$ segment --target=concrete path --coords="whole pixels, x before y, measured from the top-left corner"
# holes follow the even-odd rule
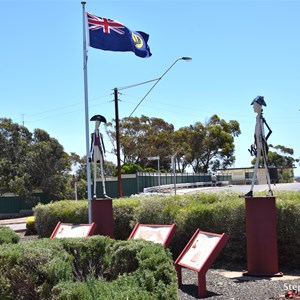
[[[6,226],[10,228],[16,232],[22,232],[26,231],[26,223],[27,217],[22,217],[24,218],[10,219],[0,220],[0,225]]]
[[[185,189],[177,189],[175,193],[179,195],[184,194],[190,194],[202,192],[209,192],[213,193],[217,192],[232,191],[242,194],[243,194],[247,193],[250,189],[250,185],[228,185],[230,186],[216,187],[204,187]],[[276,195],[276,191],[300,191],[300,183],[296,182],[298,183],[285,183],[273,185],[271,187],[275,197]],[[267,192],[269,188],[267,184],[263,184],[265,185],[255,185],[253,190],[254,194],[258,192],[266,191]]]

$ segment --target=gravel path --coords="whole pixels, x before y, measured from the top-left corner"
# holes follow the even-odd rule
[[[291,273],[285,275],[281,277],[265,278],[267,277],[258,277],[242,276],[242,271],[236,272],[231,272],[221,269],[210,269],[206,275],[206,281],[207,299],[212,300],[260,300],[275,299],[273,300],[285,299],[284,296],[288,289],[294,289],[292,288],[300,289],[300,273],[296,275]],[[198,281],[197,272],[183,268],[182,271],[182,277],[183,283],[179,290],[179,296],[180,300],[194,300],[197,298],[198,290]]]

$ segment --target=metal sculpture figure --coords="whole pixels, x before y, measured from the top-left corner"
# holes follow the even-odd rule
[[[100,132],[99,129],[101,122],[106,123],[106,118],[100,115],[95,115],[89,120],[91,121],[95,121],[95,128],[94,133],[91,134],[91,147],[90,151],[94,164],[94,193],[93,198],[96,199],[96,190],[97,168],[97,163],[100,163],[100,169],[104,196],[107,197],[106,192],[104,174],[104,162],[105,148],[103,140],[103,136]]]
[[[256,156],[254,171],[252,179],[251,188],[249,192],[243,196],[246,197],[253,197],[253,189],[255,182],[257,178],[257,173],[261,156],[263,160],[263,165],[265,169],[267,182],[269,189],[267,196],[273,196],[273,193],[271,189],[271,185],[269,172],[267,164],[268,145],[267,141],[272,132],[266,121],[263,116],[263,110],[262,106],[267,106],[263,96],[258,96],[252,101],[251,105],[253,105],[254,112],[257,113],[255,129],[254,136],[254,144],[251,145],[250,149],[248,149],[251,155]],[[264,124],[270,132],[265,136]]]

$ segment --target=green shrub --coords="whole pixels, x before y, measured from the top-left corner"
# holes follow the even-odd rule
[[[14,243],[18,243],[20,238],[20,236],[15,232],[11,229],[9,227],[3,226],[0,225],[0,245],[3,244]]]
[[[113,199],[113,207],[114,229],[114,235],[116,239],[123,240],[127,240],[136,222],[135,219],[136,210],[140,204],[140,199],[137,197],[128,198]]]
[[[231,192],[213,193],[201,192],[197,194],[177,196],[169,195],[163,196],[132,197],[113,200],[114,226],[115,239],[127,240],[136,222],[147,224],[168,224],[175,223],[177,227],[176,233],[169,246],[175,260],[194,233],[198,228],[203,231],[228,234],[230,239],[218,257],[214,265],[228,267],[243,263],[245,266],[247,259],[246,248],[245,203],[244,199],[239,197],[238,193]],[[278,253],[280,266],[295,268],[300,268],[300,242],[297,238],[300,225],[300,192],[284,192],[276,191],[277,219],[278,247]],[[55,226],[58,221],[67,222],[67,214],[62,215],[61,211],[67,211],[72,210],[63,207],[67,205],[73,205],[76,201],[62,201],[62,205],[57,201],[55,211],[51,205],[40,205],[36,211],[40,216],[36,221],[44,231],[39,231],[40,236],[50,236]],[[87,211],[87,202],[81,201],[81,208],[76,210],[86,217]],[[76,222],[75,217],[72,222],[77,223],[85,223],[78,215]],[[257,194],[264,196],[265,192]]]
[[[130,241],[121,241],[111,244],[106,254],[110,257],[109,264],[110,275],[106,272],[106,276],[109,282],[101,278],[97,281],[94,276],[88,276],[85,282],[63,282],[57,285],[53,290],[54,299],[61,300],[73,300],[98,299],[103,300],[134,299],[138,300],[143,299],[151,299],[172,300],[178,299],[177,275],[173,265],[171,254],[165,251],[162,246],[141,240],[132,240]]]
[[[135,218],[138,222],[146,224],[169,224],[175,222],[177,213],[180,207],[180,198],[176,197],[156,196],[146,197],[140,200],[140,206],[136,210]]]
[[[83,224],[88,223],[88,202],[84,200],[63,200],[61,201],[53,202],[47,205],[39,204],[34,208],[35,222],[35,227],[39,236],[42,237],[50,237],[58,222]]]
[[[110,271],[111,279],[116,279],[120,275],[126,273],[130,273],[134,271],[139,267],[139,263],[138,259],[137,254],[141,249],[141,244],[138,240],[138,242],[128,244],[128,241],[119,241],[111,246],[110,251],[111,255],[111,259]]]
[[[300,265],[300,242],[298,236],[299,236],[300,220],[300,192],[276,192],[277,216],[277,234],[278,242],[279,264],[282,266],[294,269],[299,269]]]
[[[53,299],[58,300],[88,300],[92,299],[99,300],[125,300],[123,299],[137,300],[160,299],[151,297],[147,291],[136,287],[139,285],[136,276],[128,275],[126,276],[121,276],[114,281],[108,283],[108,282],[102,279],[95,280],[95,277],[91,276],[84,282],[63,282],[57,285],[52,291],[53,295]],[[162,298],[162,300],[172,300],[178,299],[175,294],[168,298]]]
[[[0,278],[0,299],[47,299],[53,287],[62,280],[71,280],[72,276],[72,256],[65,251],[59,241],[54,239],[50,240],[39,240],[16,244],[12,246],[7,245],[0,247],[0,267],[1,271]]]
[[[142,167],[137,164],[133,163],[124,163],[121,167],[121,174],[136,174],[137,172],[141,172],[143,171]],[[118,172],[117,168],[113,173],[112,176],[117,176]]]
[[[171,255],[160,245],[141,240],[117,241],[101,236],[96,236],[87,238],[51,239],[40,239],[14,245],[1,245],[0,250],[0,299],[10,300],[15,299],[37,299],[41,300],[48,299],[68,299],[72,300],[101,299],[177,299],[177,278]]]
[[[102,276],[107,273],[108,266],[109,262],[109,258],[106,253],[108,248],[114,241],[107,237],[101,236],[99,239],[99,236],[94,236],[92,237],[79,239],[75,238],[63,239],[60,240],[63,246],[64,250],[73,256],[72,271],[73,275],[76,280],[83,280],[87,278],[90,273],[97,277]]]

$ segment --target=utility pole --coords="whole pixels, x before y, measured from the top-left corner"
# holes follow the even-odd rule
[[[190,61],[193,59],[190,57],[182,57],[177,59],[176,59],[170,67],[163,73],[161,77],[151,80],[146,81],[132,85],[121,88],[114,88],[115,113],[116,131],[116,139],[117,155],[117,159],[118,181],[118,197],[121,198],[122,196],[122,180],[121,175],[120,154],[120,150],[119,129],[119,122],[118,101],[118,91],[121,90],[130,88],[151,82],[155,81],[155,83],[140,101],[129,116],[130,118],[132,115],[138,107],[144,100],[148,95],[154,88],[158,83],[169,71],[179,60]],[[159,175],[158,180],[159,186],[160,188],[160,176],[159,155],[158,157],[158,167]]]

